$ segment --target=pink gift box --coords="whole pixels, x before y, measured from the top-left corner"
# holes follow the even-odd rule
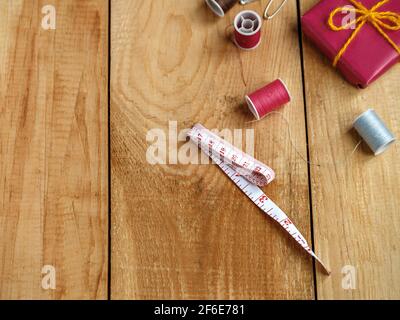
[[[337,67],[346,79],[351,83],[357,86],[364,88],[378,78],[400,60],[400,55],[395,49],[378,31],[369,21],[362,28],[358,34],[350,44],[338,63]],[[354,29],[347,29],[339,31],[332,30],[328,23],[329,17],[332,11],[339,7],[352,5],[350,1],[346,0],[322,0],[302,17],[302,27],[305,35],[310,38],[315,45],[332,61],[333,61],[338,53],[354,31]],[[400,14],[400,0],[392,0],[377,9],[377,12],[388,11],[394,12]],[[397,46],[400,46],[400,31],[387,30],[383,28],[383,30]],[[333,20],[336,26],[341,26],[343,19],[347,13],[339,13],[335,15]],[[381,0],[359,0],[359,2],[369,9]]]

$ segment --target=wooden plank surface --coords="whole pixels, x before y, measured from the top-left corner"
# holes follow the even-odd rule
[[[352,87],[331,67],[329,62],[308,41],[304,40],[305,59],[305,78],[310,154],[312,163],[338,163],[335,165],[311,166],[314,235],[317,251],[332,268],[332,276],[328,278],[317,275],[317,290],[319,299],[400,299],[400,222],[399,217],[400,209],[400,150],[398,144],[394,144],[383,154],[375,158],[364,144],[345,165],[345,163],[360,138],[350,129],[355,118],[369,108],[374,108],[398,137],[400,116],[399,101],[400,84],[398,80],[400,67],[396,66],[375,83],[365,90],[360,90]],[[301,1],[303,13],[318,2],[315,0]],[[353,275],[354,290],[344,290],[342,284],[347,289],[346,280],[350,280]]]
[[[289,120],[295,142],[302,155],[306,155],[305,122],[297,25],[296,3],[291,0],[278,19],[266,23],[263,28],[264,41],[257,50],[250,52],[238,51],[226,35],[235,14],[244,8],[238,5],[223,19],[217,18],[206,8],[203,0],[155,0],[149,1],[129,0],[113,0],[111,24],[111,136],[112,220],[111,295],[112,299],[229,298],[285,298],[314,299],[313,267],[311,259],[274,223],[265,217],[214,165],[151,165],[146,160],[146,153],[151,143],[145,140],[150,129],[159,128],[168,137],[169,121],[177,121],[178,130],[191,127],[197,121],[209,128],[226,129],[254,129],[256,157],[274,168],[277,174],[277,180],[264,191],[282,207],[310,240],[310,221],[307,165],[290,146],[285,122],[277,115],[258,123],[247,123],[253,119],[244,105],[244,95],[281,76],[287,82],[293,96],[293,102],[282,111]],[[261,12],[268,1],[262,1],[245,7]]]
[[[28,1],[17,0],[0,2],[0,155],[0,299],[38,299],[107,298],[107,187],[107,84],[108,2],[104,0]],[[44,5],[53,5],[56,10],[56,30],[42,30],[41,23],[44,16],[41,11]],[[42,267],[49,264],[55,268],[56,289],[46,290],[42,286]]]
[[[0,2],[0,149],[0,299],[37,298],[44,299],[107,298],[107,264],[111,262],[111,298],[245,298],[336,299],[400,298],[399,208],[400,156],[398,143],[379,157],[374,157],[364,145],[345,163],[360,138],[350,128],[355,117],[372,106],[398,136],[398,65],[365,91],[352,88],[307,40],[303,40],[306,102],[304,107],[295,0],[290,1],[280,16],[263,26],[263,43],[255,52],[238,51],[229,40],[229,25],[241,7],[237,6],[223,19],[215,18],[200,0],[113,0],[111,28],[111,168],[112,190],[111,261],[107,253],[107,170],[107,50],[108,2],[104,0],[28,1]],[[164,132],[168,141],[167,158],[173,154],[168,128],[176,122],[179,131],[200,122],[210,128],[234,130],[245,140],[254,136],[255,156],[277,172],[277,180],[265,188],[266,193],[288,213],[311,243],[311,218],[317,252],[333,270],[331,277],[324,276],[317,267],[315,293],[312,262],[280,228],[261,214],[214,165],[177,164],[152,165],[145,159],[152,142],[145,139],[149,132]],[[295,146],[306,158],[306,116],[309,139],[311,186],[308,182],[307,165],[291,146],[285,121],[277,114],[255,124],[243,103],[243,95],[279,77],[286,81],[295,99],[281,111],[289,119]],[[42,6],[52,4],[57,11],[57,30],[41,29]],[[42,286],[44,265],[55,266],[56,290],[45,290]],[[261,12],[268,1],[262,1],[245,7]],[[303,14],[316,0],[300,1]],[[309,187],[312,195],[312,218],[309,207]],[[348,282],[352,268],[355,272],[352,284]],[[346,285],[355,285],[354,290],[344,289]]]

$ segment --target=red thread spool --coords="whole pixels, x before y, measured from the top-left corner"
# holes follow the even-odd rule
[[[280,108],[285,104],[291,101],[291,96],[289,91],[286,85],[281,79],[278,79],[273,82],[258,90],[251,94],[245,96],[246,101],[250,110],[258,121],[269,113]]]
[[[262,20],[260,16],[255,12],[250,10],[246,10],[241,12],[235,17],[234,22],[234,38],[236,45],[240,48],[244,50],[250,50],[254,49],[258,47],[261,41],[261,32]]]

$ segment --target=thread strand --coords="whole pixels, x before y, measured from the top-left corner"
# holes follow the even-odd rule
[[[290,122],[285,116],[283,113],[277,111],[273,111],[266,115],[266,118],[270,117],[271,115],[275,114],[279,115],[281,119],[285,122],[287,128],[288,136],[289,141],[291,146],[295,151],[298,156],[306,163],[312,166],[320,167],[324,167],[341,165],[345,164],[349,161],[350,161],[352,157],[357,150],[363,142],[362,138],[358,142],[349,155],[349,156],[344,159],[345,160],[331,162],[321,163],[315,163],[311,161],[307,160],[307,157],[303,155],[299,149],[294,141],[292,134],[292,132],[290,126]],[[247,124],[251,124],[259,121],[255,120],[252,120],[254,121],[249,121],[245,123]]]

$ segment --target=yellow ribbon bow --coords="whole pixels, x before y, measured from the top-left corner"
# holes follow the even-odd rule
[[[332,11],[329,18],[328,23],[331,29],[335,31],[342,31],[354,25],[358,25],[355,30],[336,56],[333,63],[334,68],[351,43],[355,38],[364,25],[368,22],[377,29],[377,30],[392,46],[400,55],[400,48],[387,34],[383,29],[396,31],[400,30],[400,14],[388,11],[382,12],[376,10],[392,0],[384,0],[379,2],[369,10],[361,3],[355,0],[348,0],[353,4],[355,8],[343,7],[339,7]],[[333,20],[336,14],[344,11],[354,11],[358,16],[358,18],[345,25],[339,26],[339,27],[334,24]]]

